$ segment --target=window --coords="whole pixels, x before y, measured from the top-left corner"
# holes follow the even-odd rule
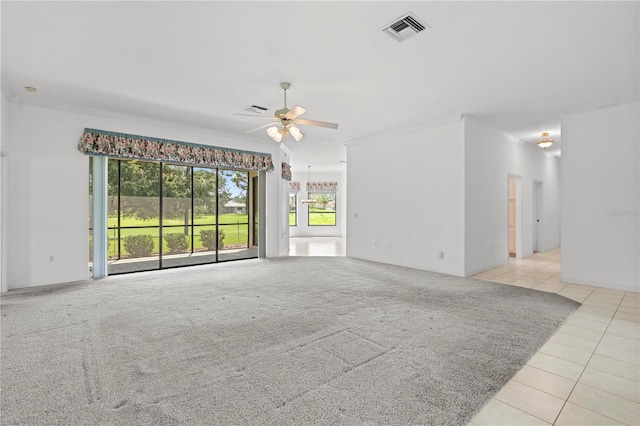
[[[108,238],[109,274],[139,271],[257,257],[257,248],[250,246],[250,231],[248,209],[249,201],[249,171],[188,166],[136,160],[108,159]],[[93,215],[90,209],[89,228],[93,230]],[[94,163],[90,156],[90,172]],[[91,201],[92,189],[90,185],[89,190]],[[252,203],[257,203],[258,199],[252,199]],[[90,236],[90,251],[92,247],[92,240]]]
[[[249,173],[231,170],[219,169],[218,188],[219,217],[218,219],[220,236],[222,245],[219,244],[219,249],[226,250],[218,255],[226,260],[230,259],[237,258],[237,254],[233,250],[240,248],[250,248],[249,237],[250,233],[248,208],[249,202],[248,196],[249,192]]]
[[[311,193],[309,198],[314,200],[314,203],[308,205],[308,226],[336,226],[336,205],[335,194]]]
[[[297,226],[297,194],[290,194],[289,199],[289,225],[292,226]]]

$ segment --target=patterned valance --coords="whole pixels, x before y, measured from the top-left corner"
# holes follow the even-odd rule
[[[300,191],[301,186],[300,182],[294,181],[289,181],[289,187],[290,191]]]
[[[284,162],[282,162],[282,178],[288,181],[291,181],[292,176],[291,167],[290,165]]]
[[[337,189],[337,182],[307,182],[306,189],[307,187],[307,192],[335,192]]]
[[[129,158],[146,160],[171,162],[192,165],[239,168],[249,170],[274,171],[271,154],[245,151],[155,138],[85,128],[78,144],[78,149],[85,154],[122,158]]]

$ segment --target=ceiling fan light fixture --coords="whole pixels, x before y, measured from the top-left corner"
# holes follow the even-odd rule
[[[294,126],[290,126],[289,128],[289,132],[298,143],[304,136],[304,135],[300,130],[300,129]]]
[[[286,107],[286,93],[291,85],[287,82],[284,82],[279,85],[283,89],[284,95],[284,107],[275,111],[274,116],[269,119],[280,125],[271,126],[272,122],[246,131],[247,133],[270,126],[267,130],[267,133],[274,141],[279,142],[291,134],[296,141],[302,140],[305,136],[294,124],[323,127],[337,129],[339,124],[300,118],[298,117],[306,112],[306,108],[296,105],[291,110]],[[249,110],[257,112],[265,108],[252,105]],[[234,113],[234,115],[244,115],[258,117],[257,115]]]
[[[277,127],[277,126],[273,126],[267,129],[267,133],[274,141],[279,142],[282,140],[282,130]]]
[[[278,130],[279,130],[277,126],[272,126],[267,129],[267,134],[271,137],[273,138],[277,133],[278,135]]]
[[[537,143],[538,146],[546,150],[549,147],[554,143],[553,139],[550,138],[548,132],[542,132],[541,137]]]

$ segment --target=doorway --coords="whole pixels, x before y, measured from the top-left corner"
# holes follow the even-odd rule
[[[508,239],[509,257],[516,257],[516,244],[517,234],[516,230],[517,220],[517,178],[509,175],[508,182]]]
[[[532,216],[533,220],[532,229],[532,237],[533,241],[532,248],[534,253],[541,251],[541,238],[543,223],[540,221],[543,216],[543,186],[542,182],[533,180],[532,208]]]

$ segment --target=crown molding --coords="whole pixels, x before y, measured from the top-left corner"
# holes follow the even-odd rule
[[[579,106],[571,108],[564,109],[560,111],[561,115],[571,115],[594,110],[605,109],[618,106],[639,102],[640,98],[636,95],[637,96],[631,96],[617,101],[613,101],[608,103],[596,104],[586,104]]]
[[[193,133],[198,133],[204,136],[220,138],[224,141],[255,144],[261,146],[252,150],[257,151],[262,150],[274,154],[276,146],[262,145],[258,142],[241,138],[237,135],[196,124],[187,124],[180,121],[160,119],[122,113],[105,110],[49,101],[23,96],[15,96],[8,101],[17,105],[30,106],[72,113],[85,114],[108,119],[120,120],[153,126],[167,128],[174,130],[182,130]]]
[[[437,127],[461,121],[465,115],[463,114],[456,114],[435,120],[428,121],[417,126],[403,128],[401,131],[391,131],[379,134],[375,134],[353,139],[344,143],[345,146],[355,146],[388,138],[392,136],[396,137],[416,132],[430,128]]]

